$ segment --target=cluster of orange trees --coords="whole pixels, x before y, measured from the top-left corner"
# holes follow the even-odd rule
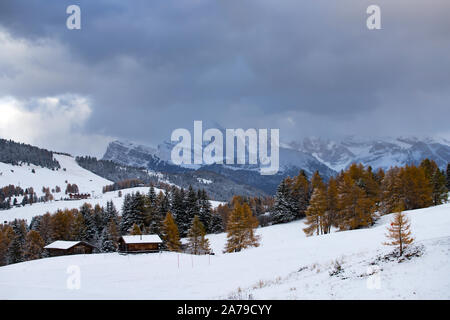
[[[303,231],[308,235],[329,233],[332,227],[342,230],[358,229],[372,225],[377,216],[393,212],[397,208],[401,207],[407,210],[422,208],[441,204],[447,201],[446,177],[434,161],[426,159],[421,162],[419,166],[409,165],[402,167],[393,167],[386,171],[381,169],[374,172],[371,167],[365,167],[360,164],[353,164],[344,171],[324,182],[318,172],[313,175],[310,182],[302,171],[297,177],[284,179],[278,188],[272,213],[275,223],[292,221],[297,218],[306,217],[306,227]]]
[[[378,170],[375,174],[370,167],[365,168],[361,165],[352,164],[347,170],[342,172],[335,178],[330,179],[327,185],[321,183],[313,190],[309,205],[305,213],[308,227],[304,230],[308,235],[314,234],[328,233],[333,225],[341,230],[355,229],[372,225],[376,216],[394,212],[398,208],[403,208],[407,210],[422,208],[441,204],[447,200],[448,191],[445,185],[445,175],[438,167],[435,162],[425,159],[419,166],[409,165],[402,167],[395,167],[386,171]]]
[[[55,240],[84,241],[94,244],[104,251],[103,246],[108,245],[111,237],[118,238],[118,233],[117,229],[118,213],[111,201],[110,201],[105,208],[101,207],[97,205],[93,207],[87,203],[81,206],[80,209],[70,209],[59,210],[53,214],[47,213],[43,215],[33,217],[29,225],[22,219],[17,219],[7,224],[0,224],[0,266],[3,265],[36,259],[47,256],[43,247]],[[110,234],[114,231],[114,235]]]

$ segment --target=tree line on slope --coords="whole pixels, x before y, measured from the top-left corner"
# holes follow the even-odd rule
[[[128,179],[120,181],[116,182],[112,183],[114,184],[107,185],[102,188],[102,192],[104,193],[123,189],[139,187],[140,186],[144,186],[144,182],[138,179]]]
[[[53,194],[61,192],[61,188],[58,185],[53,188],[43,186],[42,191],[43,195],[38,197],[36,193],[32,187],[26,188],[24,189],[18,186],[12,185],[8,185],[0,188],[0,210],[6,210],[10,209],[15,206],[19,206],[32,205],[35,203],[46,202],[54,200],[55,196]],[[67,185],[66,184],[65,194],[74,193],[76,194],[79,193],[79,187],[75,184],[71,184],[66,181]],[[18,197],[23,197],[19,202]]]
[[[306,218],[305,222],[307,226],[303,231],[308,235],[329,233],[333,227],[343,230],[348,230],[366,227],[373,224],[377,216],[393,212],[400,206],[406,210],[418,209],[441,204],[447,201],[449,172],[445,175],[433,160],[424,159],[419,166],[409,165],[402,167],[394,167],[386,171],[381,169],[374,173],[371,167],[366,168],[360,164],[353,164],[346,170],[341,172],[335,177],[330,178],[328,182],[324,182],[317,171],[315,172],[310,181],[303,170],[297,177],[284,179],[278,187],[270,218],[272,224],[287,222],[302,218]]]
[[[95,157],[85,156],[87,157],[81,157],[77,156],[75,159],[79,166],[92,172],[106,179],[116,182],[128,180],[132,179],[139,180],[145,183],[151,182],[151,178],[145,168],[139,168],[121,165],[109,160],[99,160]]]
[[[45,167],[54,170],[60,168],[60,164],[55,160],[53,158],[53,152],[26,144],[22,143],[18,143],[11,140],[0,139],[0,162],[8,163],[14,165],[18,165],[22,163],[28,164],[33,164],[37,166]]]

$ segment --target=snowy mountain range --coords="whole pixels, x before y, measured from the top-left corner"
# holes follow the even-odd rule
[[[408,137],[368,139],[349,137],[339,141],[335,141],[317,138],[306,138],[300,142],[293,142],[289,144],[293,149],[302,151],[311,155],[331,169],[338,171],[344,169],[353,163],[361,163],[376,169],[380,168],[387,169],[392,166],[402,166],[408,164],[418,164],[425,158],[433,159],[441,169],[445,168],[450,160],[450,141],[443,139]]]
[[[273,193],[281,180],[288,175],[297,175],[300,170],[305,170],[310,175],[317,170],[325,177],[329,177],[335,174],[336,172],[310,154],[290,147],[280,147],[280,169],[277,174],[270,176],[264,176],[260,174],[258,165],[209,165],[205,164],[201,165],[174,165],[170,158],[171,151],[175,144],[170,142],[164,142],[155,147],[150,147],[126,141],[114,141],[109,144],[105,153],[102,159],[113,161],[122,165],[142,167],[153,171],[174,173],[179,174],[185,174],[191,172],[212,172],[217,174],[238,184],[244,184],[261,190],[267,193]]]
[[[370,166],[375,170],[379,168],[387,169],[392,166],[402,166],[408,164],[418,164],[425,158],[433,159],[443,170],[450,161],[450,141],[443,139],[408,137],[368,139],[349,137],[344,139],[335,141],[327,139],[315,138],[306,138],[298,142],[282,143],[280,147],[280,169],[277,175],[271,176],[261,176],[258,170],[258,166],[242,165],[190,165],[176,166],[170,159],[170,153],[176,143],[164,142],[155,147],[146,146],[127,141],[114,141],[109,144],[103,158],[124,165],[141,167],[160,172],[182,173],[202,170],[216,173],[239,184],[246,184],[272,194],[282,178],[298,174],[299,170],[304,170],[309,175],[318,170],[323,177],[327,178],[346,168],[353,163],[361,163],[366,166]]]
[[[114,141],[109,144],[102,160],[110,160],[120,165],[125,165],[146,170],[130,170],[131,178],[142,178],[139,176],[133,177],[133,171],[150,176],[161,175],[163,180],[185,188],[191,185],[197,188],[204,188],[213,199],[220,200],[227,200],[235,194],[250,196],[257,196],[267,194],[273,194],[283,177],[297,175],[300,170],[304,170],[309,175],[318,170],[324,178],[331,177],[354,162],[372,166],[375,170],[379,168],[387,169],[392,166],[402,166],[406,164],[418,164],[425,158],[433,159],[443,170],[450,161],[450,142],[444,139],[408,137],[368,139],[350,137],[340,140],[333,140],[317,138],[306,138],[302,140],[288,143],[282,143],[280,147],[280,171],[275,175],[264,176],[260,174],[258,165],[176,165],[170,160],[170,155],[175,143],[169,142],[163,142],[155,147],[147,146],[127,141]],[[0,186],[11,184],[27,187],[33,186],[37,190],[41,190],[43,185],[29,185],[20,179],[19,167],[14,169],[12,164],[0,163],[5,166],[0,173]],[[76,160],[62,155],[56,155],[57,164],[62,168],[35,168],[36,174],[26,175],[37,179],[40,173],[45,171],[54,174],[61,172],[61,181],[78,182],[62,170],[68,165],[66,159]],[[101,186],[107,185],[106,181],[116,181],[112,175],[105,174],[106,170],[99,170],[84,163],[78,162],[83,168],[89,170],[106,179],[102,181]],[[11,156],[13,160],[15,152],[5,150],[3,156]],[[32,163],[22,167],[32,171]],[[20,163],[25,161],[24,154],[20,153]],[[48,183],[44,186],[54,188],[53,183]],[[92,187],[88,187],[87,193],[93,191]],[[59,187],[63,187],[63,182],[58,182]],[[53,181],[46,176],[45,181]],[[8,146],[13,147],[12,141]],[[100,166],[107,165],[100,162]],[[20,148],[19,144],[14,147]]]

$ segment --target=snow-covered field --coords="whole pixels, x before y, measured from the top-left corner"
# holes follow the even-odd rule
[[[375,226],[369,229],[341,232],[306,238],[302,231],[303,221],[261,228],[257,231],[262,237],[261,246],[232,254],[221,254],[225,241],[225,233],[209,236],[215,256],[193,256],[185,254],[169,253],[133,255],[105,254],[79,255],[49,258],[0,267],[0,299],[215,299],[239,298],[270,299],[450,299],[450,203],[441,206],[407,212],[412,222],[412,231],[418,245],[423,246],[423,255],[400,263],[392,261],[384,262],[375,261],[378,256],[388,253],[392,248],[384,246],[386,225],[390,223],[391,216],[383,216]],[[66,283],[72,283],[75,271],[79,269],[80,289],[70,289]],[[336,275],[330,276],[335,259],[339,259],[344,270]]]

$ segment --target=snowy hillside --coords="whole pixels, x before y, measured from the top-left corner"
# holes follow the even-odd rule
[[[18,186],[23,189],[32,187],[36,193],[38,197],[43,195],[42,188],[56,189],[56,185],[60,188],[60,192],[52,192],[54,199],[66,198],[65,191],[67,184],[77,184],[80,193],[88,193],[94,196],[101,194],[103,186],[111,184],[112,182],[97,175],[87,170],[80,167],[72,157],[64,155],[54,154],[54,158],[59,162],[61,168],[57,170],[53,170],[30,164],[29,166],[24,164],[17,166],[0,162],[0,187],[10,185]]]
[[[406,212],[411,221],[413,235],[416,239],[416,245],[422,247],[423,255],[400,263],[376,259],[393,249],[384,246],[386,227],[390,222],[391,216],[385,216],[372,228],[306,238],[302,230],[304,226],[302,221],[257,229],[262,237],[261,247],[231,254],[221,254],[225,241],[225,234],[209,236],[215,256],[195,256],[172,253],[129,255],[109,254],[79,255],[49,258],[0,267],[0,299],[187,299],[239,298],[276,299],[450,299],[450,203],[440,206]],[[68,289],[67,284],[71,270],[80,270],[80,289]],[[343,271],[331,276],[336,258],[340,261]]]
[[[33,165],[25,165],[15,166],[0,162],[0,188],[10,184],[24,188],[32,187],[38,196],[43,194],[42,187],[54,188],[58,185],[61,189],[61,194],[54,194],[55,200],[65,196],[64,192],[67,183],[73,184],[77,184],[80,193],[92,193],[93,190],[95,194],[101,193],[102,187],[112,183],[112,182],[96,175],[93,173],[80,167],[72,157],[64,155],[54,154],[54,158],[59,162],[61,168],[57,170],[53,170]]]
[[[112,200],[117,209],[120,210],[123,202],[123,198],[118,197],[118,191],[102,193],[102,188],[113,183],[113,182],[103,178],[79,166],[73,157],[55,154],[54,157],[62,167],[58,170],[53,170],[33,165],[25,165],[15,166],[0,162],[0,187],[6,186],[10,184],[24,188],[32,187],[38,196],[43,195],[42,188],[47,187],[53,189],[58,185],[62,191],[52,193],[55,200],[47,202],[40,202],[29,205],[14,207],[8,210],[0,210],[0,222],[10,221],[16,219],[26,219],[29,223],[32,217],[38,215],[42,215],[48,212],[53,213],[60,209],[71,209],[78,208],[87,202],[93,205],[98,204],[104,207],[108,201]],[[92,198],[81,200],[61,200],[66,198],[65,189],[68,183],[77,185],[79,189],[79,193],[88,193],[92,195]],[[123,196],[128,193],[148,193],[149,187],[138,187],[122,190]],[[212,206],[215,207],[224,202],[215,201],[211,201]],[[157,193],[164,190],[154,188]],[[21,197],[17,197],[20,204]]]

